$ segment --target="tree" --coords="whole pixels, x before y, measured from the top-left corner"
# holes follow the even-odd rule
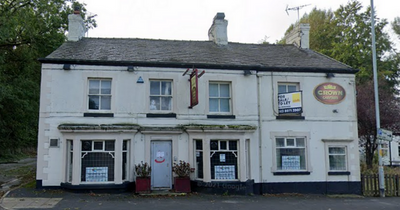
[[[390,24],[392,24],[392,28],[394,32],[398,35],[398,36],[400,40],[400,17],[396,17],[392,23]]]
[[[67,15],[72,13],[72,6],[81,6],[83,17],[86,10],[83,4],[74,1],[58,0],[3,0],[0,4],[0,158],[15,154],[23,148],[36,146],[37,138],[37,128],[39,108],[40,77],[41,67],[37,59],[48,55],[63,43],[66,39],[65,35],[67,28]],[[86,18],[88,27],[95,27],[96,23],[93,17]]]
[[[357,111],[358,119],[359,139],[360,137],[359,145],[365,149],[365,157],[367,166],[371,167],[373,163],[374,154],[377,148],[377,138],[376,119],[375,110],[374,87],[373,81],[371,80],[357,86]],[[398,120],[400,116],[399,98],[394,97],[394,90],[390,88],[387,80],[381,78],[378,83],[379,85],[379,100],[381,127],[391,130],[398,130]]]

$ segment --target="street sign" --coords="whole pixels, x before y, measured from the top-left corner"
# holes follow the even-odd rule
[[[377,134],[378,139],[385,141],[392,141],[392,131],[387,130],[380,128],[378,130],[378,136]]]

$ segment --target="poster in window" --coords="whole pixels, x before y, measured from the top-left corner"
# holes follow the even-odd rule
[[[226,158],[225,154],[220,154],[220,162],[226,162]]]
[[[302,113],[302,94],[301,90],[296,92],[284,93],[278,94],[278,104],[279,114],[298,113]]]
[[[107,182],[108,180],[108,167],[86,167],[86,182]]]
[[[300,156],[282,156],[282,170],[300,170]]]
[[[221,166],[216,166],[214,167],[215,179],[224,179],[226,180],[235,179],[235,165],[225,165]]]

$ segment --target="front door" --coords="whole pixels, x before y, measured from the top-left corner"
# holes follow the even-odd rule
[[[171,141],[151,141],[151,165],[152,169],[151,174],[151,183],[152,189],[160,189],[164,188],[171,189],[172,185],[172,180],[171,175],[172,177],[171,156]]]

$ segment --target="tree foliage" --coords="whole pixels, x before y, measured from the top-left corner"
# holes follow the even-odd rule
[[[38,121],[41,66],[37,59],[48,55],[63,43],[66,39],[65,34],[67,29],[68,15],[72,13],[72,6],[81,6],[83,17],[86,11],[84,5],[74,1],[58,0],[3,0],[0,4],[0,158],[13,154],[19,151],[23,148],[36,146]],[[92,16],[86,19],[88,27],[95,27],[96,23]]]
[[[391,23],[393,31],[397,34],[397,35],[400,40],[400,17],[396,17],[392,23]]]
[[[358,113],[358,125],[361,143],[365,148],[368,166],[372,166],[373,155],[377,147],[376,136],[376,129],[373,87],[372,79],[373,75],[372,58],[371,15],[371,8],[369,7],[364,10],[360,2],[356,0],[351,0],[345,5],[341,5],[336,11],[313,9],[309,14],[305,14],[300,20],[300,23],[310,23],[310,49],[324,54],[359,70],[356,76],[358,96],[357,95]],[[379,18],[375,15],[376,53],[377,57],[378,73],[380,80],[380,89],[379,91],[381,108],[380,110],[381,128],[391,128],[398,123],[393,119],[399,119],[398,99],[394,95],[398,93],[396,87],[400,62],[387,33],[384,30],[388,24],[387,20]],[[396,18],[392,25],[393,30],[399,29],[400,33],[400,18]],[[291,25],[288,29],[286,33],[293,29],[295,25]]]

